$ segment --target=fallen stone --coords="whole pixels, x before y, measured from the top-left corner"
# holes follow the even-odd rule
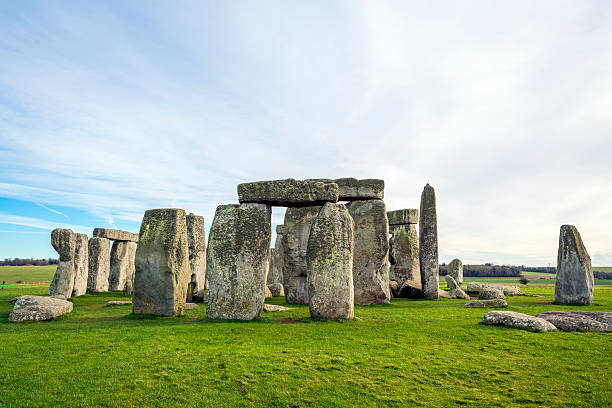
[[[272,297],[276,297],[285,296],[284,292],[284,288],[282,284],[280,283],[275,283],[271,284],[266,285],[270,291],[272,295]]]
[[[465,303],[463,307],[470,308],[486,308],[484,307],[490,308],[507,307],[508,305],[507,301],[503,299],[493,299],[489,300],[475,300]]]
[[[51,234],[51,241],[52,245],[59,255],[59,262],[48,292],[49,296],[62,295],[68,298],[72,295],[74,284],[75,273],[74,258],[74,254],[76,246],[76,237],[72,230],[68,229],[54,229]]]
[[[581,305],[589,305],[593,302],[594,277],[591,264],[591,260],[578,231],[573,225],[562,225],[560,230],[555,288],[555,303]]]
[[[111,229],[99,228],[95,228],[93,232],[93,237],[105,238],[111,240],[123,241],[138,242],[139,240],[139,234],[137,234],[126,231]]]
[[[391,237],[389,241],[389,253],[390,273],[400,286],[406,281],[421,282],[420,266],[419,261],[419,240],[415,225],[402,225],[400,226],[390,226]]]
[[[259,203],[274,206],[296,207],[305,206],[321,205],[327,202],[337,202],[339,197],[338,185],[334,183],[326,183],[318,181],[304,181],[292,179],[279,180],[244,183],[238,185],[238,194],[240,203]]]
[[[201,307],[198,304],[194,303],[186,303],[185,306],[185,310],[192,309],[197,309]]]
[[[15,300],[14,307],[8,318],[8,322],[21,322],[29,320],[38,321],[49,320],[73,311],[73,306],[72,302],[51,297],[41,296],[25,295],[19,297]]]
[[[467,292],[479,293],[483,288],[494,288],[502,291],[505,296],[526,296],[526,294],[521,291],[520,287],[514,286],[508,286],[493,284],[489,284],[477,282],[467,282]]]
[[[125,285],[123,291],[123,295],[126,296],[132,296],[133,294],[133,287],[132,280],[126,280]]]
[[[459,286],[462,285],[463,281],[463,266],[462,261],[458,259],[454,259],[449,263],[448,268],[448,275],[446,276],[452,276]]]
[[[480,300],[501,299],[505,298],[505,297],[504,293],[500,290],[495,288],[485,287],[480,290],[479,294],[479,298]]]
[[[115,306],[131,305],[134,303],[131,301],[107,301],[102,307]]]
[[[264,304],[264,311],[269,312],[280,311],[284,311],[291,310],[290,308],[278,305]]]
[[[364,200],[362,201],[351,201],[346,207],[354,222],[353,280],[354,294],[354,300],[355,304],[363,305],[389,303],[391,297],[389,289],[388,259],[389,245],[389,233],[385,203],[381,200]]]
[[[544,319],[524,314],[510,311],[491,311],[486,313],[485,313],[482,319],[482,323],[486,325],[504,326],[506,327],[534,332],[543,332],[556,330],[556,327],[552,324]]]
[[[90,293],[104,292],[108,291],[109,284],[110,264],[110,240],[105,238],[93,237],[89,239],[88,249],[89,247],[89,260],[87,286],[87,292]]]
[[[283,272],[283,284],[285,293],[286,303],[293,304],[308,304],[309,299],[307,277],[306,251],[312,223],[321,210],[321,206],[309,206],[311,207],[291,208],[287,208],[284,219],[284,230],[285,230],[283,242],[284,253]]]
[[[438,299],[439,277],[437,221],[435,191],[428,183],[424,188],[421,199],[419,230],[419,257],[421,281],[424,299]]]
[[[447,285],[447,287],[451,290],[456,289],[460,289],[460,287],[453,277],[449,275],[446,275],[445,278]]]
[[[135,271],[135,256],[137,244],[135,242],[127,241],[114,241],[111,249],[110,258],[109,290],[113,291],[124,290],[126,280],[133,280]]]
[[[416,224],[418,223],[419,211],[418,209],[401,209],[403,210],[388,211],[387,213],[388,221],[389,225],[403,225]]]
[[[145,212],[140,228],[139,241],[136,252],[135,261],[135,274],[133,286],[133,313],[165,316],[182,315],[185,306],[187,287],[189,280],[189,261],[185,211],[180,209],[152,209]]]
[[[457,288],[449,291],[449,294],[451,298],[460,299],[464,299],[468,300],[471,299],[469,295],[467,295],[461,288]]]
[[[572,312],[551,311],[537,314],[536,317],[545,319],[552,324],[558,329],[563,331],[598,332],[612,332],[612,312]]]
[[[251,320],[260,317],[263,309],[265,294],[265,282],[269,259],[269,250],[271,234],[271,208],[268,204],[246,203],[238,205],[222,205],[217,207],[214,219],[209,234],[207,257],[209,288],[209,300],[206,314],[208,318],[222,319]]]
[[[317,318],[352,318],[354,313],[353,262],[354,240],[354,223],[346,207],[341,204],[327,203],[322,208],[312,224],[308,241],[306,258],[307,262],[307,274],[309,297],[309,308],[311,316]]]
[[[399,288],[398,297],[403,298],[408,298],[419,299],[423,298],[422,287],[420,282],[417,282],[408,280],[401,284]]]
[[[189,250],[190,276],[190,281],[194,283],[192,299],[201,299],[206,288],[206,242],[204,217],[191,213],[186,216],[188,244]]]
[[[75,234],[75,242],[74,265],[75,270],[74,275],[74,280],[73,284],[72,297],[81,296],[87,292],[88,272],[88,238],[86,234]]]
[[[339,191],[339,201],[349,201],[373,199],[378,199],[382,200],[384,197],[384,180],[374,179],[338,178],[340,179],[310,179],[305,181],[317,181],[327,183],[334,183],[338,185]]]

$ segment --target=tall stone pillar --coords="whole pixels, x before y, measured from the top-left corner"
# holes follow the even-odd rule
[[[49,296],[62,296],[66,298],[71,298],[73,289],[75,269],[74,266],[74,255],[76,244],[76,238],[74,232],[69,229],[54,229],[51,234],[51,241],[52,245],[59,255],[59,262],[54,276],[49,289]]]
[[[593,302],[594,280],[590,257],[586,249],[579,233],[575,226],[569,225],[562,225],[560,231],[558,253],[558,259],[555,289],[555,303],[579,305],[589,305]]]
[[[284,225],[276,225],[276,234],[275,247],[271,248],[270,267],[267,279],[267,285],[276,284],[282,284],[283,280],[284,250],[285,252],[284,237]]]
[[[389,252],[390,274],[400,287],[407,281],[409,281],[420,284],[421,281],[419,259],[419,238],[415,226],[418,222],[418,209],[404,209],[387,212],[391,237],[389,241]]]
[[[109,290],[113,291],[124,290],[126,281],[129,280],[133,280],[135,271],[135,254],[137,245],[136,242],[115,240],[111,249],[110,260]]]
[[[88,256],[88,238],[86,234],[75,234],[75,245],[74,264],[75,270],[72,297],[80,296],[87,292],[88,270],[89,257]]]
[[[87,292],[90,293],[104,292],[108,291],[109,284],[110,264],[110,240],[106,238],[96,237],[89,238],[88,250],[89,254],[88,265]]]
[[[438,242],[437,231],[437,221],[435,191],[428,183],[424,188],[421,198],[420,212],[419,231],[420,244],[419,247],[419,257],[423,297],[426,299],[438,299],[439,281]]]
[[[463,282],[463,265],[461,260],[459,259],[454,259],[449,263],[448,268],[448,275],[452,277],[456,282],[459,286],[461,286]]]
[[[187,217],[187,231],[189,247],[190,275],[190,282],[193,282],[193,300],[202,301],[206,287],[206,242],[204,217],[190,213]]]

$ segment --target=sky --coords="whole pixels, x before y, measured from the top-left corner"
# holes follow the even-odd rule
[[[465,262],[555,266],[560,225],[576,225],[596,266],[612,265],[612,3],[607,1],[279,1],[139,1],[25,1],[0,3],[0,258],[57,256],[50,244],[50,231],[58,226],[91,235],[94,227],[119,228],[137,232],[145,209],[175,207],[204,216],[208,231],[217,205],[237,202],[237,183],[284,178],[384,178],[386,209],[418,208],[423,187],[427,182],[436,188],[440,263],[460,258]],[[272,224],[282,223],[284,210],[274,207]]]

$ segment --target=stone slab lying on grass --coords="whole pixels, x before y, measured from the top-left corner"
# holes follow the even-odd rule
[[[403,298],[414,298],[418,299],[423,297],[421,283],[416,281],[406,280],[399,288],[398,293],[398,297]]]
[[[102,307],[115,306],[132,305],[132,301],[107,301]]]
[[[185,309],[197,309],[201,307],[198,304],[194,303],[186,303],[185,305]]]
[[[490,287],[485,287],[480,290],[479,295],[479,299],[484,300],[497,299],[501,299],[505,298],[505,296],[503,292],[499,289]]]
[[[449,291],[449,296],[450,294],[451,298],[460,299],[464,299],[468,300],[471,299],[469,295],[466,293],[460,288],[456,288]]]
[[[482,319],[482,323],[486,325],[504,326],[505,327],[529,331],[536,332],[543,332],[556,330],[556,327],[545,319],[511,311],[492,311],[485,313]]]
[[[574,312],[551,311],[537,314],[536,317],[542,318],[548,321],[557,327],[557,329],[564,331],[579,331],[584,332],[588,331],[599,332],[612,332],[612,312]]]
[[[240,203],[259,203],[274,206],[284,206],[288,207],[321,205],[327,202],[337,202],[339,197],[339,192],[338,185],[334,183],[327,183],[319,181],[306,181],[291,179],[264,181],[239,184],[237,188]]]
[[[25,295],[19,297],[15,300],[14,307],[8,318],[9,322],[20,322],[30,320],[39,321],[49,320],[73,311],[73,303],[66,300],[59,299],[55,297]]]
[[[490,308],[507,307],[508,305],[507,301],[503,299],[493,299],[489,300],[475,300],[465,303],[463,307],[470,308]]]
[[[99,228],[95,228],[93,232],[93,236],[96,237],[104,238],[112,240],[138,242],[139,238],[139,234],[133,233],[126,231],[113,229]]]
[[[501,290],[505,296],[527,296],[518,286],[507,286],[494,284],[490,284],[478,282],[467,282],[467,292],[474,292],[478,293],[484,288],[493,288]]]
[[[400,209],[402,210],[388,211],[387,213],[388,221],[389,225],[399,225],[418,224],[419,210],[417,209]]]
[[[264,308],[263,310],[268,312],[279,311],[284,311],[291,310],[291,308],[286,307],[278,305],[264,304]]]

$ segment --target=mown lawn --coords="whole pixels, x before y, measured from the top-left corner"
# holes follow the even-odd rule
[[[119,292],[82,296],[74,299],[74,310],[71,314],[49,322],[8,323],[9,299],[20,294],[46,294],[46,285],[7,285],[0,295],[0,407],[56,406],[137,407],[162,406],[200,407],[247,406],[295,407],[301,406],[348,407],[356,406],[489,407],[599,407],[612,405],[612,334],[551,332],[538,334],[477,324],[487,309],[463,309],[463,300],[419,301],[395,298],[391,304],[356,308],[354,321],[311,321],[307,306],[290,305],[293,309],[286,312],[266,312],[261,319],[251,322],[212,321],[205,318],[205,309],[188,310],[185,316],[176,318],[145,318],[132,316],[130,306],[101,307],[107,300],[124,299]],[[523,290],[546,296],[509,298],[510,310],[531,314],[552,310],[612,310],[612,286],[596,286],[595,304],[589,307],[552,306],[553,286],[528,287]],[[282,304],[282,297],[267,302]]]

